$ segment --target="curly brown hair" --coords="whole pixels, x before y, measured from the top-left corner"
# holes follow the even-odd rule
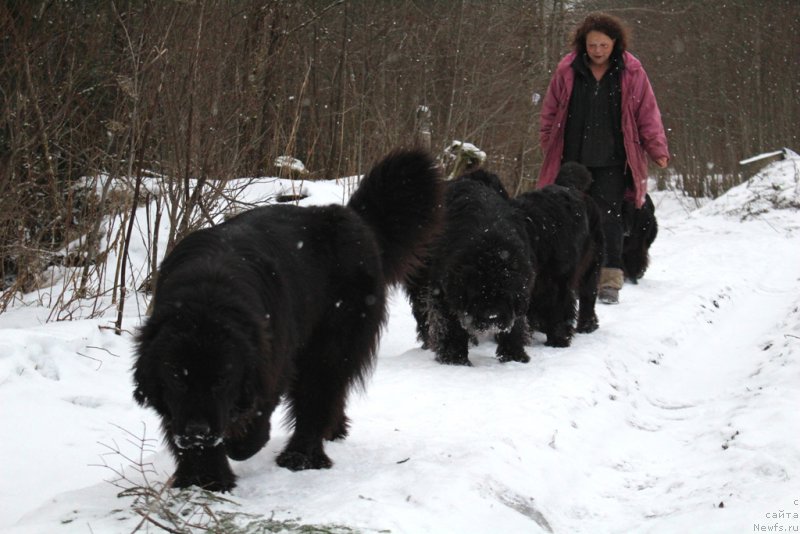
[[[592,31],[600,32],[606,35],[615,41],[614,52],[621,53],[627,50],[630,39],[630,32],[624,23],[618,18],[608,14],[598,12],[589,14],[575,30],[572,42],[575,51],[579,54],[586,53],[586,38],[588,33]]]

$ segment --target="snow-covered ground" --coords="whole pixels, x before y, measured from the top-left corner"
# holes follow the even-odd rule
[[[257,456],[233,466],[240,479],[228,501],[210,507],[216,513],[227,511],[326,527],[325,531],[422,533],[651,532],[800,532],[800,210],[800,158],[772,164],[752,180],[701,208],[671,192],[653,193],[661,231],[651,251],[651,267],[638,285],[625,285],[619,306],[598,306],[601,328],[593,334],[577,336],[569,349],[546,348],[538,336],[529,348],[530,364],[501,364],[494,359],[494,345],[487,341],[472,350],[473,368],[440,366],[417,343],[409,307],[401,292],[393,296],[376,368],[365,392],[353,395],[348,412],[353,421],[350,438],[326,446],[335,467],[323,471],[289,472],[273,461],[289,436],[275,413],[273,438]],[[46,324],[48,310],[33,305],[15,307],[0,316],[0,531],[11,533],[119,533],[160,531],[131,510],[132,497],[117,497],[121,490],[108,482],[120,469],[136,483],[141,483],[129,459],[154,465],[148,479],[157,486],[170,476],[173,464],[161,440],[156,415],[135,405],[131,395],[132,336],[117,336],[103,328],[113,317]],[[305,184],[306,203],[341,201],[346,183]],[[138,439],[151,439],[139,460]]]

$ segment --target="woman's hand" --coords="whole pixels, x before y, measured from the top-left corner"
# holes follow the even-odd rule
[[[661,168],[666,168],[668,164],[668,158],[663,156],[655,160],[655,163]]]

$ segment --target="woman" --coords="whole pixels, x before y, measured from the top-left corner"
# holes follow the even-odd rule
[[[537,186],[543,187],[554,182],[561,164],[568,161],[576,161],[588,167],[594,177],[590,193],[603,212],[603,228],[606,238],[605,262],[600,277],[598,299],[607,304],[618,303],[623,280],[622,261],[623,223],[621,213],[623,201],[628,198],[639,209],[644,203],[647,184],[647,155],[662,169],[668,165],[669,155],[666,137],[657,103],[649,80],[639,60],[627,51],[628,31],[618,18],[597,12],[588,16],[576,29],[573,41],[574,50],[559,62],[543,103],[540,124],[540,144],[545,155]]]

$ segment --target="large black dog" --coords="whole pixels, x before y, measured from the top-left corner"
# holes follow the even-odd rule
[[[623,242],[622,258],[623,262],[623,270],[626,278],[635,284],[643,276],[649,265],[649,250],[657,235],[658,229],[654,204],[649,194],[645,198],[645,202],[642,208],[636,209],[632,202],[625,202],[623,206],[623,217],[625,222],[626,232]]]
[[[546,333],[548,346],[565,347],[570,345],[574,332],[589,333],[599,328],[595,308],[598,278],[603,261],[603,237],[599,208],[586,192],[591,184],[591,175],[585,167],[576,163],[564,163],[555,184],[519,196],[512,201],[524,215],[531,252],[531,260],[536,276],[527,316],[530,329]]]
[[[327,468],[333,465],[323,450],[323,439],[339,439],[347,435],[346,399],[352,386],[362,384],[372,366],[380,330],[386,319],[386,286],[401,281],[412,268],[438,222],[442,185],[432,159],[424,152],[411,150],[390,154],[367,174],[346,206],[303,207],[279,205],[256,208],[215,227],[194,232],[181,241],[161,264],[152,313],[139,334],[134,376],[136,401],[154,408],[161,417],[163,430],[177,465],[173,486],[197,485],[216,491],[230,490],[236,483],[227,459],[244,460],[259,451],[270,437],[270,415],[285,395],[295,431],[276,463],[292,470]]]
[[[506,190],[496,175],[479,170],[460,177],[448,184],[445,194],[445,221],[443,229],[431,249],[424,266],[413,275],[406,286],[423,346],[432,349],[439,363],[469,365],[468,350],[471,338],[483,334],[494,334],[498,343],[497,356],[503,361],[529,361],[524,349],[527,336],[526,314],[534,275],[530,260],[530,247],[522,215],[512,208]]]

